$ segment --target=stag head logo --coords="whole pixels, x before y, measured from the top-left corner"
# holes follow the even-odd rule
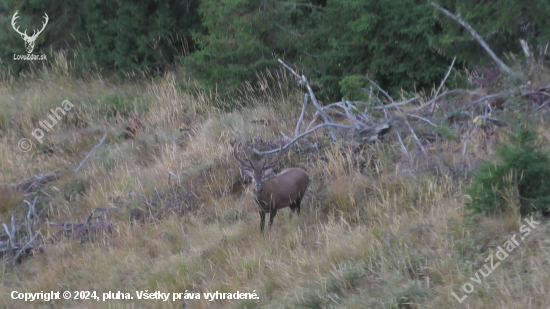
[[[33,33],[30,37],[26,34],[27,30],[26,29],[23,33],[19,31],[19,27],[16,28],[16,24],[15,23],[16,19],[20,17],[19,15],[18,17],[18,11],[16,11],[12,18],[12,19],[11,23],[14,30],[21,35],[22,38],[25,42],[25,47],[27,51],[28,54],[32,53],[32,52],[34,48],[35,41],[40,33],[43,31],[49,20],[49,16],[45,13],[45,17],[44,15],[45,21],[43,24],[42,29],[37,32],[33,29]]]

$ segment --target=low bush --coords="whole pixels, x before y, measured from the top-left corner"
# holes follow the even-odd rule
[[[522,216],[526,215],[534,211],[549,210],[550,200],[550,157],[548,151],[544,150],[542,144],[537,141],[538,134],[529,128],[520,128],[517,132],[509,135],[511,143],[501,146],[497,153],[500,159],[499,163],[486,162],[481,165],[478,172],[474,174],[475,179],[467,191],[473,200],[466,204],[467,208],[472,214],[481,213],[492,214],[505,211],[510,204],[511,193],[516,192],[519,200],[519,209]]]

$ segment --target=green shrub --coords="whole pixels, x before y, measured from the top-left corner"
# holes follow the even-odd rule
[[[542,145],[537,142],[537,133],[528,128],[520,128],[516,134],[510,134],[511,145],[503,145],[498,151],[499,163],[486,162],[482,164],[478,172],[474,174],[475,178],[471,186],[466,190],[473,200],[467,204],[467,208],[474,214],[479,213],[492,214],[505,211],[509,204],[508,200],[510,189],[516,189],[519,196],[520,215],[526,215],[534,211],[548,209],[550,200],[550,159],[548,151],[542,149]]]

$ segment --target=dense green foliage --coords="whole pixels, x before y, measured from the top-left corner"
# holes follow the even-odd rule
[[[427,0],[312,0],[303,2],[266,0],[203,0],[199,1],[151,0],[140,1],[118,0],[51,1],[37,0],[26,1],[0,0],[0,65],[10,67],[16,73],[29,62],[12,60],[14,54],[25,54],[24,45],[21,39],[11,28],[10,21],[15,11],[21,12],[18,24],[27,29],[40,26],[44,12],[48,13],[50,20],[46,29],[38,38],[35,50],[51,56],[50,50],[66,49],[70,52],[79,52],[84,63],[115,71],[137,68],[158,68],[174,62],[178,55],[184,55],[185,67],[207,87],[225,93],[246,82],[253,82],[261,72],[281,67],[275,59],[282,58],[310,78],[324,97],[358,99],[363,98],[360,88],[369,85],[360,77],[366,75],[375,80],[384,88],[395,93],[402,88],[409,91],[437,84],[444,75],[453,57],[457,56],[456,68],[493,65],[485,52],[467,31],[455,21],[437,11]],[[501,59],[507,60],[503,53],[513,52],[522,56],[519,38],[527,39],[535,51],[542,53],[550,40],[550,5],[545,1],[497,0],[493,1],[469,0],[454,1],[442,0],[437,2],[450,11],[461,15],[487,42]],[[448,83],[455,83],[455,74],[451,74]],[[189,46],[190,55],[184,52],[182,46]]]
[[[519,195],[520,213],[525,215],[538,210],[548,210],[550,203],[550,157],[548,152],[542,150],[541,145],[537,141],[537,133],[523,127],[515,134],[510,134],[511,145],[502,145],[498,152],[500,162],[496,164],[489,162],[482,164],[479,170],[475,175],[475,180],[467,190],[473,201],[467,203],[467,208],[474,213],[485,213],[492,214],[505,211],[511,201],[508,199],[513,198],[514,189],[517,185],[517,194]]]
[[[205,86],[218,87],[218,89],[227,90],[246,81],[254,81],[256,73],[269,69],[279,68],[276,57],[288,58],[294,60],[298,58],[298,48],[306,42],[300,43],[304,36],[300,33],[306,32],[312,22],[315,9],[308,7],[302,9],[285,2],[270,0],[209,0],[203,1],[199,10],[203,20],[203,24],[208,30],[208,34],[196,33],[194,37],[198,43],[200,50],[184,61],[203,82]]]
[[[509,52],[523,55],[519,39],[527,40],[535,52],[542,54],[550,40],[550,3],[545,0],[532,0],[528,1],[508,0],[487,1],[475,0],[463,0],[459,1],[447,0],[435,1],[451,12],[458,14],[472,26],[484,39],[493,50],[502,60],[506,60],[503,54]],[[441,14],[437,14],[438,21],[442,26],[444,35],[434,38],[434,43],[450,54],[457,55],[459,60],[467,61],[473,64],[492,64],[487,54],[467,31],[455,21]],[[549,59],[547,53],[545,61]]]
[[[367,0],[354,1],[332,0],[324,4],[314,3],[298,7],[291,2],[226,0],[204,0],[200,11],[209,34],[196,36],[202,50],[189,57],[187,62],[207,84],[233,85],[252,80],[256,72],[273,67],[276,57],[284,58],[303,69],[307,75],[321,83],[324,94],[334,98],[341,98],[339,82],[346,76],[369,74],[377,79],[383,87],[398,91],[401,87],[412,89],[416,86],[429,86],[444,75],[451,60],[431,48],[429,39],[441,31],[433,17],[433,10],[430,5],[418,0],[381,1]]]
[[[11,18],[17,10],[20,17],[17,21],[17,25],[31,33],[33,29],[39,29],[43,20],[44,13],[48,13],[49,21],[43,33],[38,36],[34,54],[44,53],[51,58],[50,50],[68,49],[71,54],[79,53],[76,64],[92,64],[101,68],[115,71],[150,67],[173,62],[175,54],[182,54],[186,40],[190,41],[192,31],[199,32],[203,30],[197,12],[198,2],[184,2],[172,0],[149,0],[136,2],[127,0],[76,1],[48,1],[38,0],[27,2],[4,0],[1,5],[7,10],[0,19],[0,28],[7,31],[0,31],[0,55],[3,64],[9,66],[13,71],[18,71],[27,64],[26,61],[13,61],[13,54],[25,54],[24,43],[16,32],[11,29]]]
[[[186,62],[206,85],[231,86],[247,81],[251,82],[258,71],[273,67],[275,57],[281,57],[294,65],[312,79],[320,83],[322,94],[333,99],[339,99],[345,95],[350,99],[359,99],[363,96],[357,90],[367,83],[356,83],[358,88],[352,91],[349,82],[344,83],[348,91],[343,91],[341,82],[348,76],[359,76],[367,74],[385,88],[392,92],[432,86],[440,81],[453,57],[457,55],[458,61],[455,67],[485,65],[493,65],[478,44],[467,31],[455,21],[437,11],[429,2],[417,0],[329,0],[325,3],[314,2],[298,5],[291,1],[243,2],[239,0],[204,0],[200,12],[208,32],[195,37],[200,43],[201,51],[194,54]],[[542,1],[524,2],[513,0],[500,0],[487,3],[476,0],[468,0],[455,3],[450,1],[440,3],[452,12],[457,12],[485,38],[499,57],[504,58],[504,52],[520,52],[519,38],[528,39],[534,48],[544,47],[550,36],[550,28],[544,14],[550,7]],[[453,73],[448,83],[454,83]]]
[[[429,38],[439,33],[437,22],[433,17],[433,9],[425,1],[413,0],[384,0],[380,1],[372,0],[351,1],[343,0],[332,0],[327,3],[326,14],[322,17],[323,25],[320,34],[326,43],[318,48],[322,51],[323,61],[317,61],[317,65],[322,63],[319,79],[325,87],[335,89],[337,82],[347,75],[353,74],[360,75],[368,73],[377,80],[382,87],[389,90],[398,91],[402,87],[408,90],[413,90],[415,85],[420,87],[429,86],[444,75],[451,60],[439,54],[429,45]]]

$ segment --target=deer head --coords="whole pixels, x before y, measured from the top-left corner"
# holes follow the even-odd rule
[[[270,174],[272,169],[279,161],[282,155],[283,146],[282,144],[276,157],[269,161],[263,160],[257,163],[253,163],[250,159],[244,160],[237,150],[239,143],[235,142],[231,143],[234,148],[234,156],[244,167],[243,171],[254,179],[255,188],[254,193],[256,205],[258,206],[260,217],[260,228],[263,234],[266,213],[270,213],[269,226],[271,226],[278,210],[286,207],[290,207],[292,212],[296,212],[300,215],[300,208],[301,202],[305,195],[309,182],[309,177],[304,171],[298,168],[292,168],[286,169],[277,175],[266,179],[266,175]]]
[[[37,32],[33,29],[33,33],[30,37],[26,33],[27,29],[23,33],[19,31],[19,27],[16,28],[16,24],[15,23],[16,19],[21,17],[17,15],[19,11],[15,11],[17,12],[13,15],[11,23],[14,30],[21,35],[21,36],[25,42],[25,47],[27,51],[27,53],[31,54],[34,48],[35,41],[40,33],[43,31],[49,20],[49,16],[45,13],[45,22],[43,22],[43,26],[42,29]]]
[[[240,142],[236,142],[234,149],[234,155],[237,160],[243,165],[245,173],[253,178],[255,186],[254,187],[256,191],[260,191],[262,188],[262,184],[265,176],[270,174],[274,166],[276,166],[282,155],[282,144],[276,157],[269,162],[265,159],[255,163],[248,159],[245,161],[240,155],[237,150],[238,146],[240,146]]]

